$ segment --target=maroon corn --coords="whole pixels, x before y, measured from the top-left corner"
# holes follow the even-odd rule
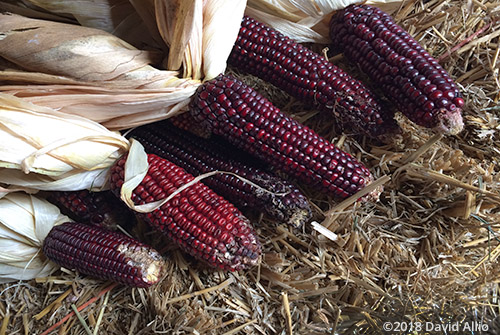
[[[200,182],[196,182],[176,195],[159,208],[149,213],[139,214],[143,219],[153,227],[161,231],[186,252],[198,259],[203,260],[212,266],[231,271],[241,270],[258,263],[260,254],[260,245],[256,233],[248,220],[233,205]],[[156,155],[148,154],[148,173],[141,183],[132,191],[132,201],[137,205],[148,203],[166,198],[183,185],[195,178],[176,165]],[[126,157],[122,157],[112,166],[110,182],[111,189],[118,197],[123,181]]]
[[[190,112],[200,125],[210,130],[213,134],[221,136],[237,147],[261,159],[271,165],[310,185],[318,188],[330,195],[345,198],[355,193],[371,182],[373,178],[369,170],[349,154],[342,151],[307,127],[294,120],[283,113],[270,102],[251,88],[235,78],[228,76],[220,75],[200,86],[190,103]],[[378,190],[370,196],[378,199]]]
[[[194,122],[192,116],[188,113],[182,113],[170,118],[171,123],[177,127],[184,130],[203,138],[209,138],[210,134],[207,130],[200,127]]]
[[[324,111],[334,114],[337,126],[342,130],[354,130],[356,134],[365,134],[371,137],[377,137],[381,135],[395,133],[398,129],[393,112],[380,106],[372,92],[362,83],[331,63],[324,57],[299,44],[275,30],[245,15],[242,21],[239,35],[227,62],[237,68],[257,76],[269,82],[282,89],[294,97]]]
[[[163,266],[162,256],[152,248],[136,240],[118,232],[113,232],[101,227],[72,222],[67,222],[53,227],[45,239],[43,245],[43,252],[47,257],[60,266],[77,271],[81,273],[105,280],[110,280],[127,285],[137,287],[147,287],[158,282]]]
[[[342,48],[346,57],[350,60],[356,62],[365,73],[382,88],[387,96],[394,101],[403,114],[418,125],[435,129],[440,132],[454,134],[460,132],[463,127],[461,107],[465,104],[456,85],[449,75],[428,52],[386,13],[377,8],[367,5],[352,5],[337,13],[331,20],[330,33],[334,45]]]
[[[160,156],[179,166],[192,175],[196,176],[213,171],[220,171],[231,172],[261,187],[256,187],[233,175],[227,174],[219,174],[203,179],[202,182],[219,194],[237,206],[248,207],[264,211],[275,219],[287,222],[295,227],[299,227],[311,218],[312,214],[308,201],[295,186],[279,177],[228,156],[224,149],[212,139],[203,139],[177,128],[167,121],[163,121],[137,128],[132,131],[130,136],[135,138],[145,147],[146,151]]]
[[[62,212],[73,220],[83,223],[101,226],[110,229],[115,229],[118,224],[131,223],[134,219],[134,215],[130,210],[109,191],[97,192],[92,192],[85,189],[80,191],[55,191],[48,194],[47,200],[59,207]]]

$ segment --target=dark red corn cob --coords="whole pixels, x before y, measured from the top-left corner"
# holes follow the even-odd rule
[[[181,167],[191,174],[196,176],[213,171],[222,171],[231,172],[244,178],[261,187],[255,187],[231,174],[219,174],[203,179],[202,182],[219,194],[237,206],[248,207],[263,210],[275,219],[286,222],[296,227],[300,227],[303,223],[310,219],[312,215],[308,201],[295,186],[277,176],[229,157],[213,139],[202,139],[175,127],[169,121],[163,121],[137,128],[132,131],[130,136],[135,138],[145,147],[146,152],[158,155]]]
[[[397,105],[403,114],[418,125],[435,129],[440,132],[455,134],[461,131],[463,127],[461,107],[465,104],[457,87],[448,74],[428,52],[386,13],[377,8],[367,5],[352,5],[337,13],[331,20],[330,33],[334,46],[342,47],[346,57],[359,65],[363,71],[371,77]]]
[[[115,229],[117,225],[133,221],[134,214],[120,201],[110,191],[96,192],[85,190],[80,191],[55,191],[48,194],[47,200],[59,207],[62,212],[73,220],[83,223],[101,226],[110,229]]]
[[[171,123],[175,125],[176,127],[184,130],[196,135],[200,137],[206,138],[210,137],[210,133],[205,129],[197,125],[193,120],[192,116],[188,113],[182,113],[170,118]]]
[[[147,223],[165,234],[182,249],[196,258],[206,261],[210,265],[226,270],[240,270],[258,263],[260,254],[260,244],[257,236],[249,221],[233,205],[200,182],[197,182],[182,191],[159,208],[149,213],[139,214]],[[137,205],[148,203],[166,198],[180,187],[195,178],[168,160],[152,154],[148,154],[149,169],[147,174],[140,185],[136,187],[132,193],[132,201]],[[119,195],[123,180],[126,157],[122,157],[112,166],[110,183],[111,189],[115,194]]]
[[[345,198],[355,193],[371,182],[373,178],[368,169],[347,153],[342,151],[307,127],[287,116],[254,90],[235,78],[228,76],[220,75],[200,86],[190,104],[190,112],[198,123],[210,130],[213,134],[221,136],[237,147],[257,157],[308,184],[319,188],[331,195]],[[377,198],[380,190],[370,196]]]
[[[239,35],[227,62],[237,68],[257,76],[277,86],[296,98],[324,111],[333,112],[339,128],[353,130],[359,134],[365,134],[372,137],[396,132],[398,128],[392,111],[381,107],[374,96],[367,87],[330,62],[324,57],[299,44],[275,30],[245,15],[242,21]]]
[[[43,246],[43,253],[54,262],[63,267],[76,270],[81,273],[105,280],[110,280],[134,287],[148,287],[157,282],[160,278],[163,262],[161,255],[152,248],[136,240],[118,232],[113,232],[103,228],[75,222],[69,222],[53,227],[45,239]]]

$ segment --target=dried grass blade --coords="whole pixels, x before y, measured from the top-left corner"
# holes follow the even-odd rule
[[[288,335],[293,335],[293,327],[290,309],[288,296],[287,292],[282,292],[281,294],[284,311],[286,322],[286,326]]]
[[[232,284],[234,281],[234,277],[230,277],[230,278],[219,284],[205,289],[194,292],[173,298],[165,302],[165,304],[169,304],[184,300],[211,292],[221,290]]]
[[[39,320],[49,313],[54,307],[58,305],[73,291],[72,288],[69,288],[55,300],[47,306],[40,312],[32,317],[37,321]]]

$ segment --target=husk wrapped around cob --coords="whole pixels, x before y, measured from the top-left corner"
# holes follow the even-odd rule
[[[156,283],[160,278],[163,261],[159,253],[153,249],[124,234],[113,232],[101,227],[92,226],[74,222],[60,212],[58,208],[41,198],[21,192],[17,192],[8,195],[0,200],[0,283],[30,279],[49,275],[61,266],[78,271],[98,278],[112,280],[131,286],[146,287]]]
[[[117,133],[110,131],[101,125],[82,117],[64,114],[52,109],[36,105],[10,95],[0,94],[0,140],[2,144],[0,148],[0,183],[8,185],[10,190],[21,187],[25,189],[42,190],[67,190],[90,189],[98,190],[104,188],[106,183],[106,169],[119,157],[128,150],[129,145],[128,140]],[[10,191],[4,188],[4,192]]]

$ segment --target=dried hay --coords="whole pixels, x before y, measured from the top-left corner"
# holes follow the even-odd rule
[[[396,15],[397,20],[423,44],[457,80],[465,95],[465,130],[457,136],[442,138],[400,119],[403,130],[402,137],[387,145],[356,138],[351,134],[335,137],[329,120],[295,101],[282,92],[250,76],[244,77],[282,108],[347,150],[356,154],[371,168],[376,177],[388,176],[384,181],[385,191],[378,203],[337,203],[312,190],[304,190],[314,204],[317,227],[296,231],[253,213],[247,213],[255,220],[264,249],[262,265],[247,272],[226,273],[209,270],[175,250],[163,248],[169,243],[140,226],[133,232],[163,251],[169,263],[165,276],[159,285],[147,290],[114,286],[108,291],[110,284],[90,279],[68,271],[59,271],[54,277],[0,287],[0,334],[39,334],[57,322],[93,297],[99,297],[80,313],[82,320],[72,316],[52,334],[288,334],[383,333],[383,322],[417,322],[437,324],[476,322],[488,325],[486,333],[497,334],[500,330],[498,291],[500,274],[498,259],[500,252],[500,182],[499,165],[500,149],[499,122],[500,4],[484,0],[463,1],[406,1]],[[331,59],[342,66],[350,67],[340,55]],[[319,233],[324,227],[332,232],[327,235]]]

